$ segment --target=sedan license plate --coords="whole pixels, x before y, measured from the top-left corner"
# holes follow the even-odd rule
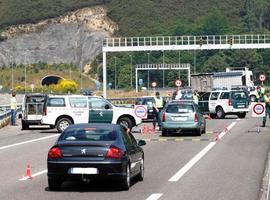
[[[69,170],[69,174],[98,174],[98,169],[96,168],[70,168]]]
[[[186,121],[187,119],[187,117],[174,117],[173,120],[176,121]]]

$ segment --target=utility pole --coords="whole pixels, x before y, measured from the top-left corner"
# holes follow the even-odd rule
[[[148,57],[148,86],[147,90],[149,91],[150,83],[150,75],[149,71],[150,57],[150,52],[147,53]]]
[[[164,49],[163,52],[163,89],[165,86],[165,79],[164,68],[165,62]]]
[[[116,84],[117,85],[116,83],[117,79],[116,68],[116,56],[114,56],[115,64],[114,62],[115,68],[115,91],[117,88]]]

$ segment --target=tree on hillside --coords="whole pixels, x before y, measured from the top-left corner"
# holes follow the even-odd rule
[[[226,61],[226,56],[222,53],[218,53],[213,56],[212,56],[204,63],[203,68],[203,72],[214,72],[223,71],[227,68],[225,67],[229,67],[229,65]]]
[[[216,9],[215,10],[206,16],[203,22],[202,27],[202,34],[205,35],[218,35],[227,34],[229,30],[227,19],[224,15],[220,14],[222,13]]]

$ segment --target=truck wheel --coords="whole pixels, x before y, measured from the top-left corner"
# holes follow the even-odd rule
[[[71,120],[69,118],[63,117],[64,118],[60,118],[57,122],[56,127],[58,131],[59,132],[63,132],[68,126],[72,124]]]
[[[118,121],[117,123],[121,125],[123,125],[129,127],[130,130],[133,126],[132,120],[128,117],[121,117]]]
[[[240,118],[245,118],[246,114],[247,113],[239,113],[237,116]]]
[[[22,130],[26,130],[29,129],[29,125],[27,124],[22,120]]]
[[[218,119],[224,119],[225,118],[225,114],[223,108],[222,107],[218,107],[216,110],[216,114]]]

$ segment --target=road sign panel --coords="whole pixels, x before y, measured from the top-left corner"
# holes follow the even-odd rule
[[[180,87],[182,85],[182,81],[180,80],[176,80],[175,82],[175,86]]]
[[[143,119],[147,119],[147,106],[145,105],[135,105],[134,109],[135,111],[135,115],[140,118]]]
[[[252,106],[252,117],[264,117],[266,113],[265,110],[265,103],[255,103],[257,102],[251,104]]]
[[[260,74],[259,76],[259,80],[262,82],[264,82],[266,79],[266,75],[264,74]]]

